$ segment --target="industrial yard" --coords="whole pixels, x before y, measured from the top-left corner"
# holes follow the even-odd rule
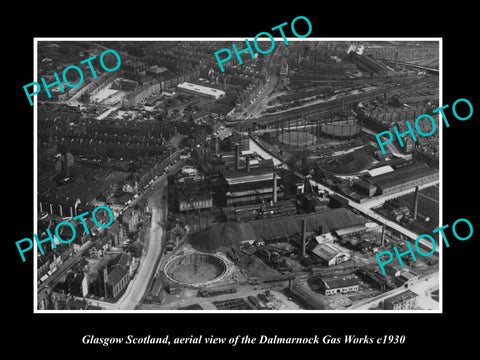
[[[375,254],[395,248],[404,249],[405,243],[439,226],[439,136],[432,136],[415,143],[407,140],[404,146],[392,143],[383,155],[374,135],[393,126],[435,109],[439,104],[439,50],[437,42],[408,43],[333,41],[298,41],[287,46],[279,46],[271,54],[239,63],[233,56],[220,74],[208,55],[223,42],[123,42],[118,50],[125,62],[120,72],[85,81],[87,85],[77,93],[56,94],[55,103],[39,98],[39,207],[42,229],[66,216],[72,216],[97,204],[108,204],[117,216],[113,229],[97,234],[85,234],[60,257],[53,249],[39,261],[40,307],[68,307],[70,296],[87,307],[114,309],[201,311],[272,310],[276,311],[327,310],[422,310],[422,304],[439,304],[429,295],[439,288],[434,276],[440,271],[438,252],[417,261],[404,256],[404,266],[387,266],[385,275],[380,272]],[[53,45],[41,48],[40,56],[59,57]],[[418,284],[427,279],[432,291],[427,294],[416,292]],[[99,45],[83,41],[81,53],[86,56]],[[61,266],[70,257],[76,258],[67,268]],[[48,60],[41,71],[49,73]],[[132,292],[141,284],[142,294]]]

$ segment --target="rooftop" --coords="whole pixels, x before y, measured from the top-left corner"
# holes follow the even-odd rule
[[[331,243],[324,243],[326,244],[321,244],[316,246],[312,251],[312,253],[313,253],[322,259],[328,261],[332,259],[339,254],[346,251],[345,249],[335,244]]]
[[[199,92],[203,94],[213,96],[217,98],[225,95],[225,92],[221,90],[199,85],[186,82],[184,82],[177,85],[177,89],[181,89]]]
[[[383,166],[369,170],[366,172],[372,177],[373,177],[387,173],[394,171],[394,170],[391,166],[387,165],[386,165],[384,166]]]
[[[126,270],[121,267],[115,267],[115,269],[108,274],[108,278],[107,282],[112,285],[116,285],[120,280],[124,278],[124,276],[128,274]]]
[[[358,278],[354,275],[348,275],[344,276],[336,276],[329,278],[321,278],[320,280],[324,285],[326,290],[327,289],[332,289],[352,286],[360,284],[359,283]]]
[[[410,290],[407,290],[403,292],[393,296],[386,299],[385,298],[385,302],[390,302],[388,303],[394,304],[403,301],[408,300],[413,298],[418,297],[418,295]]]
[[[384,174],[373,177],[367,180],[383,189],[394,186],[399,185],[406,182],[435,174],[438,174],[438,169],[430,167],[423,163],[408,165],[389,173]]]
[[[147,69],[148,71],[153,72],[157,74],[160,74],[168,71],[168,69],[164,67],[160,67],[156,65],[153,65]]]

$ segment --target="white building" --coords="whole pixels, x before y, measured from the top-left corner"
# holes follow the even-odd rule
[[[359,283],[358,278],[354,275],[347,275],[343,276],[336,276],[329,278],[320,278],[320,288],[325,295],[332,295],[340,293],[345,293],[354,292],[359,290]]]
[[[327,266],[331,266],[339,264],[350,259],[351,257],[350,252],[346,249],[342,247],[332,243],[325,243],[316,246],[312,251],[312,253],[320,258]]]
[[[194,84],[186,82],[184,82],[177,85],[177,90],[196,95],[212,98],[216,100],[220,98],[225,96],[225,92],[221,90],[208,87],[201,85]]]

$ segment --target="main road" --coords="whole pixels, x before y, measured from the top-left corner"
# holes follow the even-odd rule
[[[162,251],[162,244],[164,237],[164,230],[162,224],[166,216],[167,201],[164,197],[166,190],[166,185],[164,182],[161,187],[149,197],[148,204],[152,211],[150,234],[147,251],[142,256],[137,273],[130,283],[124,294],[116,305],[116,309],[125,310],[133,310],[137,304],[139,304],[143,296],[147,290],[147,287],[154,272],[155,267],[161,257]]]
[[[135,276],[130,282],[126,290],[119,300],[115,303],[90,299],[86,300],[93,305],[99,306],[107,310],[133,310],[139,304],[145,293],[156,266],[161,257],[162,253],[164,234],[164,230],[162,225],[166,216],[167,206],[167,201],[164,197],[166,190],[166,182],[164,180],[156,190],[147,200],[149,206],[152,210],[151,224],[148,243],[140,259],[140,264]]]
[[[134,310],[136,306],[140,303],[145,293],[159,261],[160,261],[163,249],[164,232],[163,225],[165,222],[168,205],[168,201],[165,196],[167,189],[167,172],[156,180],[142,195],[128,206],[133,206],[147,197],[148,206],[152,209],[151,224],[148,243],[140,259],[140,264],[135,276],[130,282],[126,290],[119,300],[115,303],[90,299],[86,300],[93,305],[99,306],[107,310]],[[184,165],[184,161],[180,160],[169,171],[175,171],[179,168]]]

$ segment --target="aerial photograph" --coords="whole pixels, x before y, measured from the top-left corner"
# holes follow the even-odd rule
[[[376,134],[395,128],[402,134],[421,114],[431,114],[439,122],[439,114],[431,111],[440,107],[441,49],[439,39],[289,39],[288,46],[280,39],[269,53],[254,50],[237,53],[231,48],[245,49],[245,39],[122,39],[110,38],[35,39],[37,82],[44,87],[36,96],[35,203],[36,235],[45,240],[35,254],[35,311],[176,312],[260,311],[265,312],[433,312],[441,310],[441,238],[436,230],[440,225],[440,134],[429,121],[415,123],[414,132],[433,133],[427,136],[395,138],[381,149]],[[233,56],[219,64],[214,52],[228,48]],[[412,256],[407,242],[423,249],[430,256]],[[416,240],[421,234],[430,234],[436,243]],[[375,255],[393,253],[391,261]]]

